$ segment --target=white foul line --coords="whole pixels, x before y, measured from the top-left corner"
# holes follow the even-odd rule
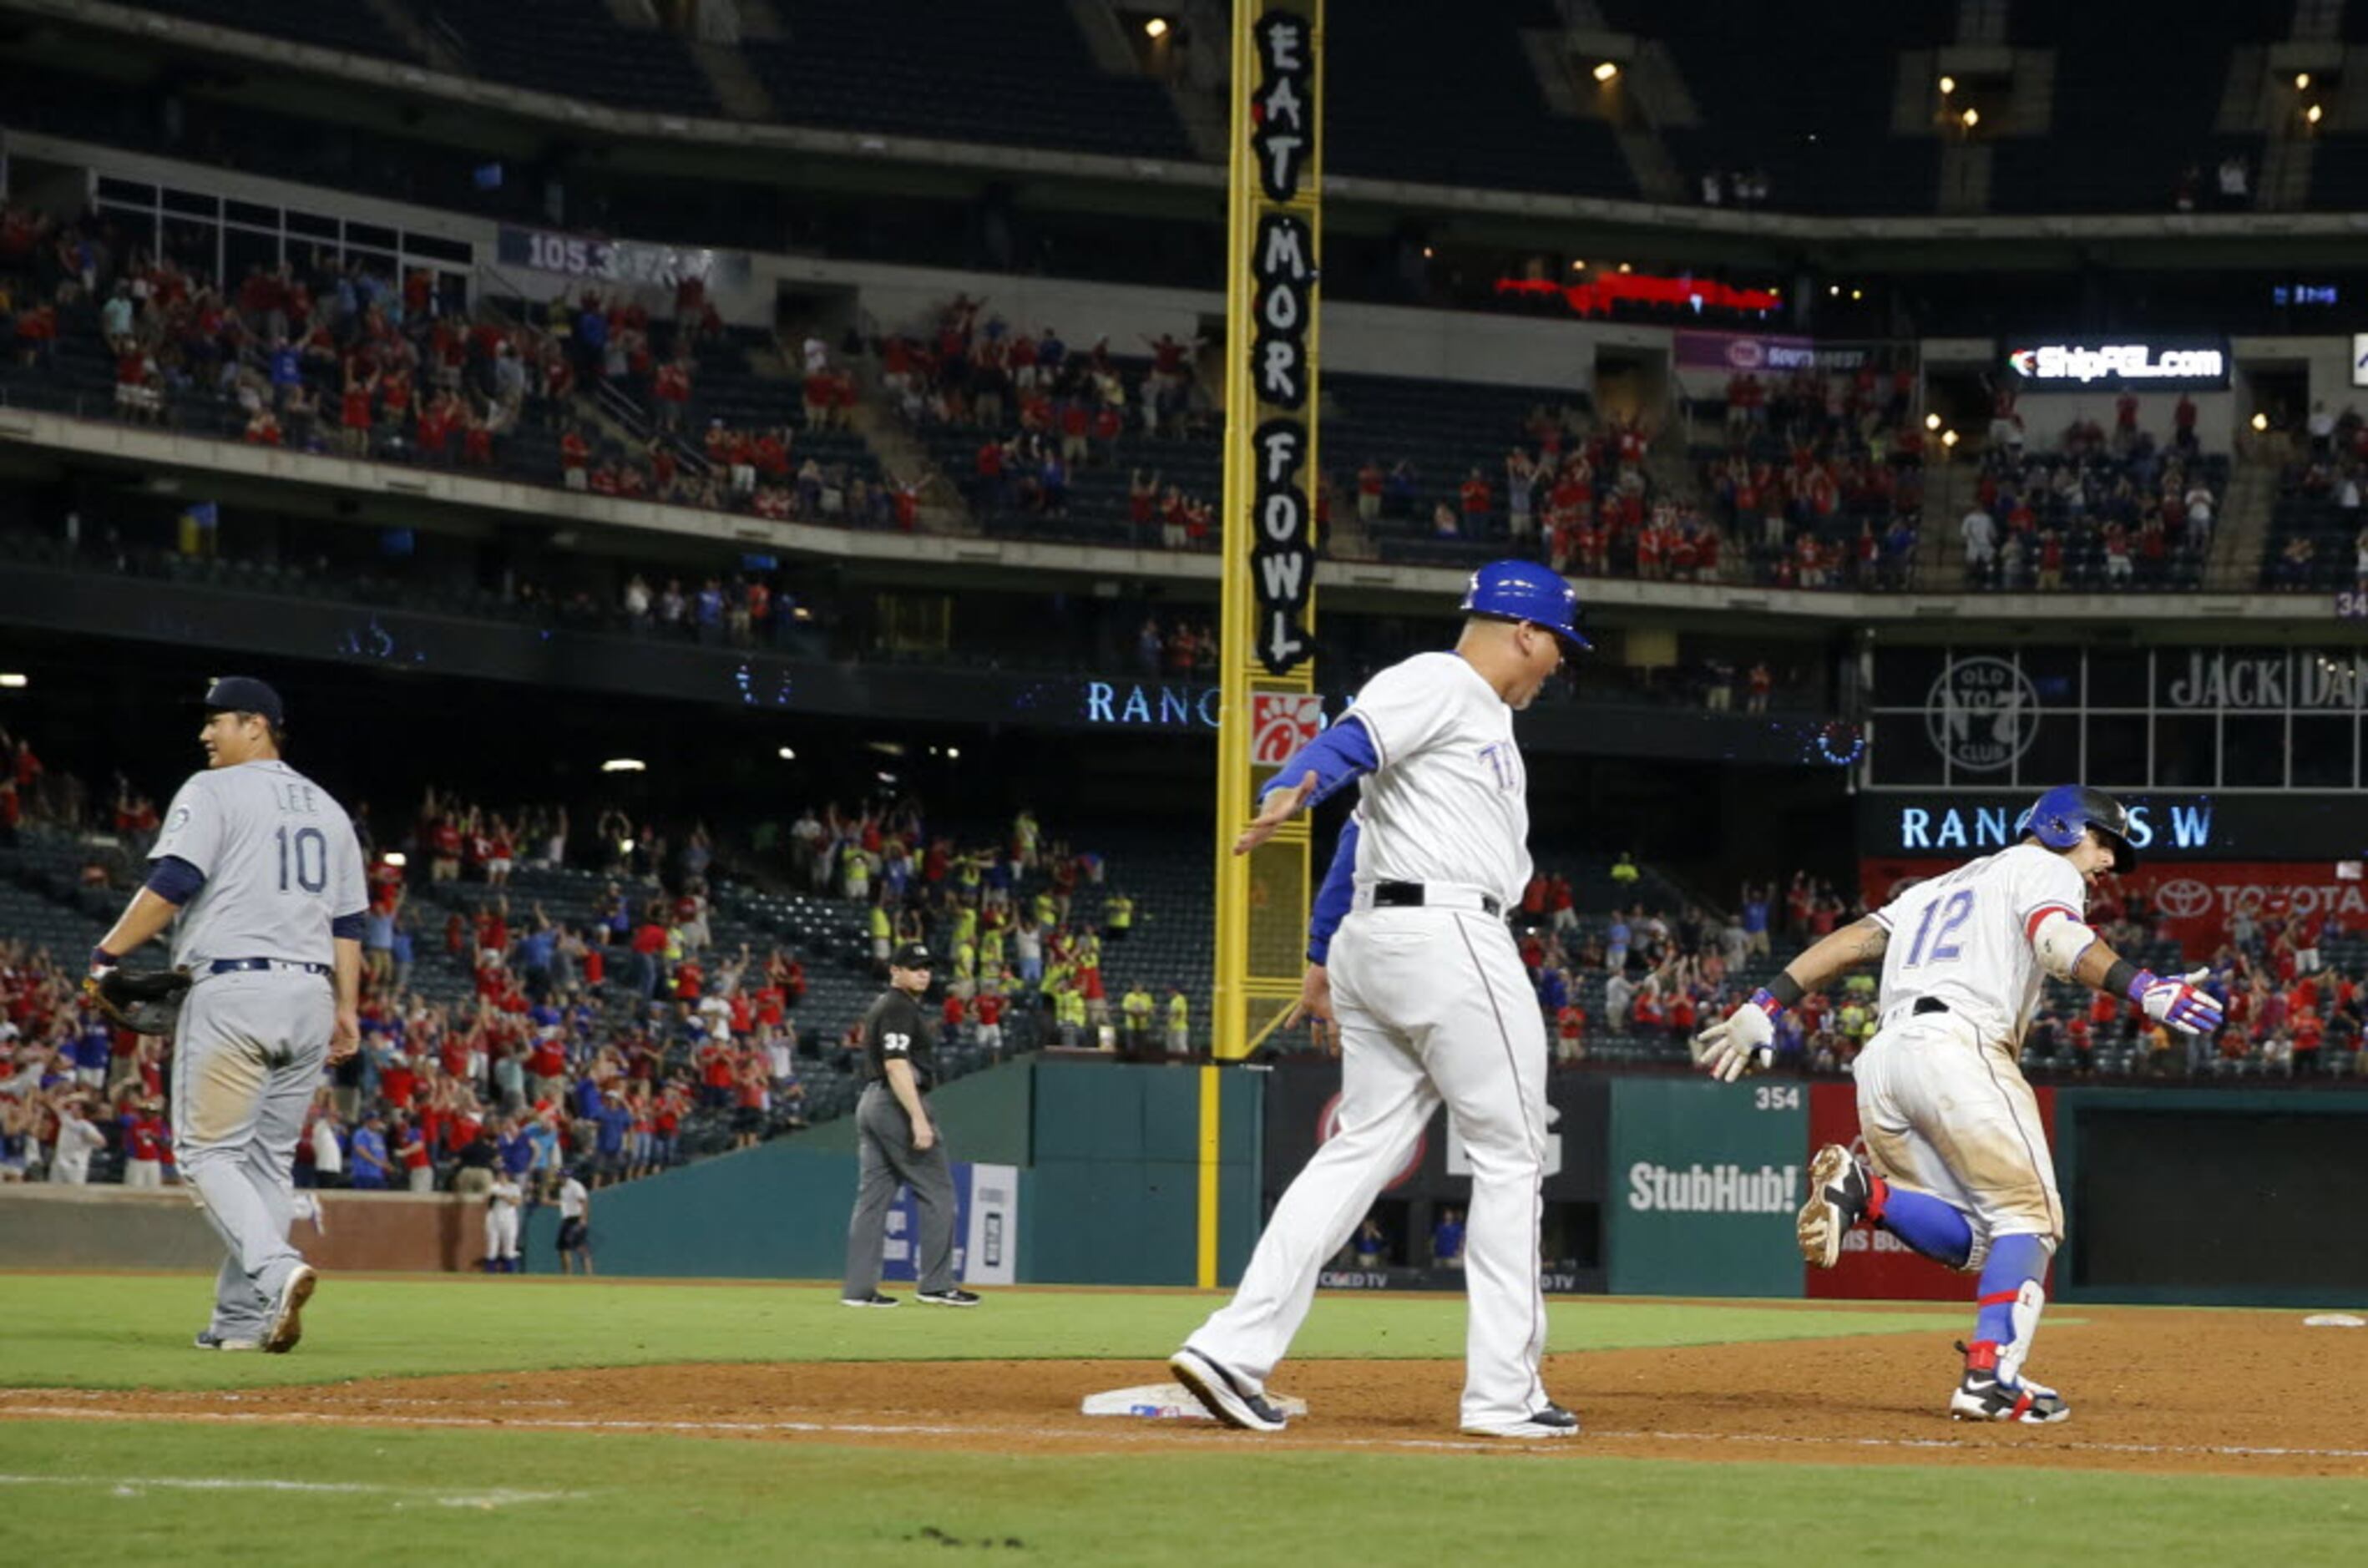
[[[438,1505],[450,1507],[492,1507],[521,1503],[551,1502],[582,1498],[586,1494],[572,1492],[537,1492],[506,1488],[463,1493],[433,1493],[431,1489],[380,1483],[307,1481],[276,1478],[175,1477],[0,1474],[0,1485],[105,1486],[120,1496],[136,1496],[150,1489],[211,1492],[256,1491],[289,1494],[432,1494]]]
[[[558,1418],[350,1414],[321,1412],[119,1412],[71,1407],[0,1404],[0,1416],[104,1420],[189,1421],[471,1428],[533,1428],[555,1430],[885,1437],[1033,1437],[1099,1441],[1167,1441],[1166,1432],[1114,1421],[1093,1427],[957,1424]],[[1574,1439],[1536,1440],[1322,1437],[1321,1447],[1430,1450],[1588,1452],[1587,1438],[1814,1447],[1829,1446],[2005,1454],[2012,1451],[2004,1446],[1976,1446],[1952,1439],[1595,1429]],[[2175,1456],[2368,1460],[2368,1449],[2046,1441],[2029,1445],[2032,1456],[2067,1452]],[[551,1494],[549,1499],[582,1494]],[[518,1500],[547,1500],[541,1494]]]

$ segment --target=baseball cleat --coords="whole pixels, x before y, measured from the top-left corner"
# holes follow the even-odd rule
[[[1287,1426],[1287,1417],[1265,1398],[1262,1392],[1188,1345],[1172,1355],[1168,1362],[1170,1369],[1212,1416],[1224,1424],[1245,1431],[1279,1432]]]
[[[1956,1420],[1998,1421],[2036,1425],[2059,1423],[2069,1418],[2069,1405],[2056,1391],[2026,1379],[2017,1382],[2003,1381],[1997,1370],[1998,1352],[1995,1345],[1977,1344],[1970,1348],[1959,1346],[1967,1359],[1964,1375],[1950,1401],[1950,1415]]]
[[[854,1308],[894,1308],[901,1304],[898,1299],[885,1294],[875,1290],[860,1296],[842,1296],[840,1305]]]
[[[968,1308],[980,1305],[982,1299],[978,1294],[960,1288],[952,1288],[942,1291],[916,1291],[915,1300],[925,1304]]]
[[[316,1289],[318,1273],[309,1266],[300,1263],[291,1271],[279,1291],[261,1347],[265,1353],[283,1354],[294,1347],[302,1338],[301,1310]]]
[[[1579,1435],[1580,1424],[1574,1413],[1550,1403],[1526,1417],[1506,1423],[1465,1424],[1462,1428],[1463,1435],[1509,1438],[1566,1438]]]
[[[201,1350],[229,1352],[250,1352],[259,1349],[260,1342],[253,1338],[221,1336],[210,1330],[197,1333],[192,1342],[194,1347]]]
[[[1815,1153],[1809,1169],[1809,1197],[1798,1212],[1796,1233],[1801,1255],[1811,1267],[1830,1268],[1839,1261],[1845,1234],[1862,1219],[1871,1195],[1870,1182],[1861,1163],[1845,1146],[1828,1143]]]

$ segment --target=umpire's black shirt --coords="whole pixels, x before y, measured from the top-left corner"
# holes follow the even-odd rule
[[[884,1082],[886,1062],[899,1058],[910,1062],[918,1089],[927,1091],[935,1082],[934,1052],[937,1041],[937,1024],[918,1003],[907,994],[891,986],[871,1006],[863,1018],[864,1040],[863,1076],[866,1084]]]

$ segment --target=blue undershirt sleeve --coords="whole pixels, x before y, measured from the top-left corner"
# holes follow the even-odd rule
[[[359,912],[332,917],[332,937],[360,941],[364,935],[364,913]]]
[[[1275,789],[1294,786],[1312,769],[1320,780],[1308,804],[1316,805],[1346,785],[1379,767],[1379,758],[1370,733],[1361,722],[1350,722],[1356,717],[1353,711],[1327,728],[1286,761],[1258,791],[1258,804]]]
[[[1327,962],[1329,940],[1350,908],[1360,828],[1353,816],[1341,828],[1332,863],[1312,905],[1307,960],[1319,966]]]
[[[167,855],[157,858],[144,885],[148,891],[176,907],[185,907],[202,889],[206,881],[205,874],[189,862],[176,856]]]

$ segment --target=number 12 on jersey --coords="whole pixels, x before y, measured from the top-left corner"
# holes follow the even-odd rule
[[[1952,960],[1961,956],[1962,947],[1952,939],[1964,925],[1971,913],[1975,896],[1971,889],[1960,889],[1944,900],[1928,904],[1918,926],[1903,968],[1914,968],[1929,960],[1934,962]],[[1928,936],[1932,939],[1930,951],[1925,950]],[[1935,931],[1936,916],[1940,924]]]

